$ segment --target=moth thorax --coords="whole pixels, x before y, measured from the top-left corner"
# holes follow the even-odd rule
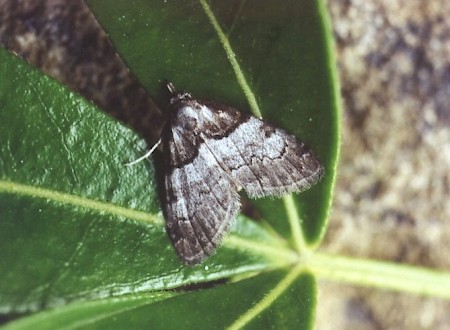
[[[189,106],[185,106],[187,107],[184,107],[179,110],[177,124],[184,129],[188,131],[191,131],[197,128],[199,120],[199,115],[195,108]]]

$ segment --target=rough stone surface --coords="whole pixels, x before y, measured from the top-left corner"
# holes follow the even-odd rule
[[[40,1],[18,0],[0,0],[0,45],[14,52],[91,101],[105,111],[134,129],[152,145],[157,140],[163,121],[161,112],[117,54],[114,48],[88,8],[82,0],[48,0]]]
[[[329,230],[322,248],[324,251],[366,258],[384,260],[446,270],[450,270],[450,227],[447,222],[450,217],[450,129],[450,23],[447,16],[450,11],[450,1],[392,0],[340,0],[328,2],[336,39],[344,107],[343,120],[343,137],[340,166]],[[321,282],[316,321],[319,329],[450,329],[449,303],[442,300]]]

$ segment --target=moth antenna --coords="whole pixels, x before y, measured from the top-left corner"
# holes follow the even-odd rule
[[[166,85],[170,93],[173,95],[177,93],[176,88],[174,86],[172,82],[167,82],[167,84]]]
[[[139,158],[131,162],[124,164],[127,166],[131,166],[149,157],[154,151],[161,143],[161,139],[159,139],[148,152]]]

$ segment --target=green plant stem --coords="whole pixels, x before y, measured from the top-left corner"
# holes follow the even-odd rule
[[[312,273],[319,279],[329,280],[342,283],[346,283],[368,287],[373,287],[426,296],[437,297],[450,300],[450,273],[422,268],[403,264],[381,261],[348,257],[317,252],[302,253],[296,257],[296,252],[281,246],[261,246],[257,244],[250,244],[236,237],[229,237],[225,243],[231,247],[250,250],[256,254],[265,255],[268,259],[277,258],[278,262],[274,267],[285,267],[289,265],[294,265]]]
[[[298,259],[298,254],[294,251],[278,244],[262,244],[258,242],[254,242],[232,235],[231,235],[226,238],[224,242],[224,246],[237,249],[250,250],[256,254],[263,255],[272,262],[275,267],[284,267],[288,265],[294,264]]]
[[[320,279],[332,280],[334,281],[392,290],[427,296],[438,297],[450,300],[450,274],[443,272],[416,267],[408,265],[354,258],[325,254],[316,252],[311,255],[306,262],[305,268],[309,270]]]

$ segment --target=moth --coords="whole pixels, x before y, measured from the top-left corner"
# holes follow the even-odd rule
[[[193,98],[189,93],[176,91],[172,83],[168,83],[167,87],[171,94],[168,119],[161,136],[164,168],[164,192],[162,201],[167,231],[177,253],[185,264],[193,265],[201,262],[215,251],[229,230],[241,206],[239,192],[242,188],[252,198],[267,196],[279,196],[293,192],[300,192],[309,188],[320,180],[324,174],[324,169],[319,160],[305,144],[284,130],[271,125],[258,118],[213,101],[204,101]]]

